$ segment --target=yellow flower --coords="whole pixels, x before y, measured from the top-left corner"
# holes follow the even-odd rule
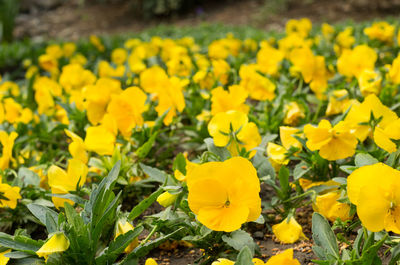
[[[157,93],[161,90],[164,89],[165,85],[168,81],[168,75],[166,74],[164,69],[159,66],[155,65],[147,69],[140,73],[140,85],[143,90],[148,93]]]
[[[377,54],[374,49],[371,48],[367,45],[358,45],[352,50],[344,50],[340,57],[339,57],[337,62],[338,72],[345,76],[350,78],[354,76],[358,78],[365,69],[369,70],[373,70],[377,59]]]
[[[382,163],[378,163],[373,165],[364,166],[356,170],[348,177],[347,188],[348,196],[351,202],[357,206],[357,213],[363,225],[369,230],[373,232],[377,232],[382,230],[391,231],[398,234],[400,233],[400,224],[398,221],[400,217],[400,195],[398,191],[400,187],[400,171],[394,169],[389,166]]]
[[[58,63],[57,59],[52,56],[47,54],[42,54],[44,55],[40,55],[38,61],[39,59],[39,66],[43,69],[49,72],[52,72],[57,70],[58,68]]]
[[[0,131],[0,141],[3,147],[2,150],[2,155],[0,158],[0,169],[4,170],[8,168],[9,167],[9,163],[12,158],[12,151],[14,144],[15,140],[18,136],[19,135],[15,132],[10,132],[12,133],[8,134],[4,131]]]
[[[329,102],[325,113],[327,116],[332,115],[343,113],[350,107],[354,104],[359,104],[357,100],[352,99],[350,101],[349,96],[347,90],[343,89],[339,89],[341,90],[334,90],[330,96],[329,97]]]
[[[394,38],[395,26],[383,21],[380,22],[374,22],[371,26],[364,29],[364,34],[366,34],[371,40],[375,40],[375,39],[388,43],[392,43]]]
[[[336,38],[336,42],[338,46],[339,49],[335,49],[335,50],[337,54],[341,54],[341,53],[343,50],[351,48],[351,46],[355,43],[355,39],[353,35],[352,37],[353,32],[353,28],[351,27],[346,27],[343,31],[338,34]]]
[[[71,191],[75,191],[77,186],[82,186],[86,182],[86,178],[88,171],[87,167],[82,161],[73,158],[68,160],[67,172],[59,167],[54,165],[50,167],[47,173],[48,177],[48,183],[52,190],[52,194],[66,194]],[[70,200],[57,197],[52,197],[52,201],[57,208],[64,207],[64,202],[68,202],[70,205],[74,203]]]
[[[67,58],[69,58],[75,53],[76,49],[77,48],[75,43],[71,42],[66,42],[68,43],[64,43],[62,47],[63,52],[63,56]]]
[[[156,261],[152,258],[147,258],[145,262],[145,265],[158,265]]]
[[[265,264],[266,265],[300,265],[300,262],[296,259],[293,258],[293,249],[287,249],[281,253],[271,257]]]
[[[376,144],[381,148],[388,152],[392,152],[396,151],[396,145],[390,140],[392,139],[396,140],[400,139],[400,130],[399,132],[400,121],[397,114],[381,103],[375,94],[371,94],[365,98],[364,102],[351,108],[345,119],[345,122],[351,129],[360,141],[364,141],[371,133]],[[370,122],[371,114],[380,121],[374,126],[373,132],[371,126],[364,124]]]
[[[23,108],[21,108],[23,107],[12,98],[7,98],[2,102],[4,103],[5,117],[4,117],[7,122],[14,124],[12,123],[17,123],[19,119]]]
[[[271,100],[275,98],[275,92],[276,86],[271,80],[264,76],[259,73],[256,64],[249,65],[243,65],[240,67],[239,74],[241,78],[240,85],[244,87],[248,92],[250,98],[257,100]]]
[[[332,191],[322,195],[317,195],[315,203],[313,206],[314,210],[322,215],[329,220],[333,222],[339,217],[342,221],[352,220],[352,216],[350,216],[350,205],[346,203],[342,203],[337,200],[340,198],[340,193],[337,191]]]
[[[95,35],[91,35],[89,39],[91,44],[96,47],[97,50],[101,52],[104,52],[105,48],[100,39],[100,38]]]
[[[260,72],[271,75],[276,75],[279,73],[279,69],[282,61],[284,58],[284,53],[281,51],[269,45],[265,45],[267,46],[262,47],[258,53],[257,54],[257,65],[260,71]]]
[[[131,131],[137,126],[141,126],[145,123],[141,114],[147,110],[146,102],[147,96],[140,88],[136,87],[130,87],[126,89],[119,95],[113,95],[111,101],[108,106],[107,111],[112,117],[116,120],[118,128],[122,135],[127,137],[131,135]]]
[[[322,34],[325,39],[330,40],[332,38],[335,31],[334,27],[333,27],[327,23],[323,23],[322,26],[321,31],[322,29]]]
[[[102,77],[119,78],[124,76],[125,75],[125,71],[126,69],[124,65],[118,65],[114,68],[115,67],[111,66],[109,62],[105,61],[100,61],[98,65],[98,68],[99,76]]]
[[[209,45],[208,50],[208,54],[210,58],[215,59],[226,59],[229,55],[236,56],[238,55],[240,49],[242,44],[240,40],[232,37],[227,38],[215,40]]]
[[[287,218],[280,223],[272,226],[272,230],[277,239],[281,242],[285,244],[292,244],[301,239],[307,239],[302,230],[302,228],[295,219],[296,218],[292,217],[288,220],[288,218]]]
[[[235,262],[224,258],[220,258],[216,261],[215,261],[210,265],[234,265],[235,263]]]
[[[330,74],[327,70],[325,63],[325,58],[322,56],[315,56],[309,47],[300,48],[294,49],[290,52],[290,60],[293,64],[293,67],[301,73],[305,83],[309,83],[311,89],[316,95],[320,99],[324,99],[324,93],[327,87],[327,82],[330,77]]]
[[[63,67],[62,70],[59,80],[60,85],[70,94],[71,90],[75,90],[80,91],[84,86],[94,84],[96,80],[96,76],[89,70],[84,69],[82,65],[78,64],[70,64]]]
[[[185,79],[182,80],[174,76],[169,79],[162,90],[158,91],[159,102],[155,109],[160,117],[168,110],[168,112],[163,121],[165,125],[171,124],[173,117],[177,116],[177,111],[182,112],[186,105],[183,93],[183,89],[188,85],[189,81]]]
[[[87,150],[95,152],[100,155],[112,155],[114,150],[116,138],[114,133],[102,125],[97,126],[92,126],[86,129],[86,136],[84,142]]]
[[[84,143],[82,138],[76,134],[68,130],[65,130],[65,132],[70,139],[71,137],[72,142],[70,143],[68,148],[70,153],[72,156],[72,157],[81,161],[85,164],[88,162],[88,155],[86,151]]]
[[[283,122],[284,124],[289,125],[297,125],[300,120],[301,119],[305,117],[305,115],[304,110],[300,107],[298,103],[294,101],[284,105],[285,112],[285,116]]]
[[[178,195],[176,194],[172,194],[167,191],[158,196],[157,201],[161,206],[166,207],[167,207],[173,204],[175,201]]]
[[[267,146],[267,154],[269,158],[269,160],[276,171],[279,171],[281,165],[286,165],[289,163],[289,159],[287,159],[286,155],[287,151],[284,147],[271,142],[269,142]]]
[[[294,137],[293,136],[295,135],[300,136],[298,134],[300,130],[296,128],[292,127],[284,126],[280,126],[279,129],[280,139],[282,144],[285,149],[289,150],[291,146],[292,147],[298,148],[300,149],[302,148],[302,144]]]
[[[392,65],[390,65],[388,74],[388,78],[392,83],[397,85],[400,84],[400,55],[399,55],[393,60]],[[400,34],[399,35],[400,37]]]
[[[219,113],[212,118],[208,125],[208,130],[211,136],[213,137],[215,145],[221,147],[227,146],[229,144],[228,148],[233,156],[237,155],[240,149],[244,148],[248,151],[252,151],[250,156],[254,156],[256,151],[252,149],[258,146],[261,142],[261,137],[258,131],[256,124],[248,121],[248,117],[245,113],[237,111],[228,111]]]
[[[126,60],[128,55],[126,50],[122,48],[117,48],[113,50],[111,54],[111,61],[116,64],[119,65],[124,64]]]
[[[188,172],[187,179],[188,188],[189,192],[188,199],[190,209],[197,215],[197,219],[204,225],[212,230],[230,232],[239,229],[243,223],[257,220],[261,213],[260,185],[255,168],[247,159],[240,157],[235,157],[222,162],[210,162],[197,166],[193,170]]]
[[[217,113],[224,112],[232,110],[240,111],[246,113],[249,111],[249,106],[246,105],[245,102],[248,96],[248,92],[242,86],[238,85],[229,86],[229,91],[225,91],[223,87],[218,87],[212,90],[211,95],[212,95],[211,100],[211,114],[216,115]]]
[[[4,197],[8,199],[0,199],[0,207],[8,207],[12,209],[15,209],[17,204],[17,200],[22,198],[20,194],[20,188],[16,186],[11,186],[7,184],[3,183],[0,183],[0,194],[3,198]]]
[[[228,81],[228,79],[230,68],[229,64],[224,60],[220,59],[218,60],[212,60],[213,73],[215,77],[215,79],[219,81],[222,85],[226,85]]]
[[[358,142],[356,136],[351,133],[349,129],[345,126],[344,122],[340,122],[332,128],[332,126],[329,121],[325,120],[321,120],[317,127],[307,124],[304,128],[304,132],[307,139],[306,146],[312,151],[320,150],[319,151],[320,156],[328,160],[333,160],[344,159],[354,155],[356,147]]]
[[[5,257],[5,253],[6,254],[12,251],[10,250],[10,249],[3,252],[0,253],[0,264],[2,265],[6,265],[10,259],[11,258]]]
[[[47,262],[48,256],[54,253],[64,252],[65,251],[69,248],[70,244],[70,242],[68,238],[62,232],[58,232],[54,234],[51,237],[36,253],[39,257],[44,257],[46,262]]]
[[[114,239],[115,239],[119,236],[124,234],[132,230],[134,230],[134,226],[129,222],[125,219],[121,219],[117,221],[117,222],[115,230],[115,235]],[[137,237],[125,248],[124,252],[127,253],[129,253],[134,249],[137,247],[139,242]]]
[[[294,19],[290,19],[286,24],[286,33],[287,35],[296,34],[304,38],[308,36],[309,33],[312,28],[312,24],[310,20],[307,18],[303,18],[298,20]]]
[[[361,93],[365,97],[370,94],[372,94],[379,95],[379,94],[381,90],[381,83],[382,79],[379,73],[375,73],[377,72],[370,70],[366,69],[361,72],[361,73],[358,78],[358,81]]]

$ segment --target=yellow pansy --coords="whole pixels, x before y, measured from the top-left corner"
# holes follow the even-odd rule
[[[86,136],[84,142],[87,150],[95,152],[100,155],[112,155],[114,150],[116,138],[115,134],[108,129],[102,125],[97,126],[92,126],[86,129]]]
[[[306,146],[312,151],[320,150],[319,151],[320,156],[328,160],[333,160],[344,159],[354,155],[356,147],[358,142],[356,136],[352,134],[343,121],[332,127],[329,121],[323,120],[318,124],[318,128],[308,124],[304,128],[304,132],[307,139]]]
[[[376,51],[367,45],[363,44],[364,45],[357,45],[354,49],[350,50],[344,50],[340,57],[339,57],[337,62],[338,72],[343,75],[350,78],[355,76],[357,79],[364,70],[374,70],[375,63],[378,57]]]
[[[335,31],[334,27],[333,27],[327,23],[322,23],[322,27],[321,28],[322,34],[325,39],[330,40],[332,38]]]
[[[62,70],[59,80],[60,85],[69,93],[73,90],[75,90],[80,91],[84,86],[94,84],[96,80],[96,76],[89,70],[84,69],[82,65],[74,63],[75,64],[69,64],[63,67]]]
[[[392,152],[396,151],[396,144],[390,140],[392,139],[396,140],[400,139],[400,131],[397,129],[400,128],[400,121],[397,114],[381,103],[378,97],[374,94],[370,94],[360,105],[352,106],[344,121],[351,129],[360,141],[364,141],[370,133],[376,144],[380,147],[388,152]],[[368,124],[372,114],[378,122],[374,126],[374,131]]]
[[[10,252],[11,252],[10,248],[9,250],[7,250],[3,252],[0,253],[0,264],[2,265],[6,265],[10,259],[11,258],[5,257],[5,254],[9,253]]]
[[[361,72],[361,73],[358,78],[358,81],[361,93],[364,97],[370,94],[372,94],[379,95],[379,94],[381,90],[381,83],[382,79],[379,73],[376,72],[371,70],[366,69]]]
[[[293,147],[301,149],[302,148],[302,144],[294,137],[295,135],[300,136],[298,133],[301,131],[297,128],[285,126],[280,126],[279,129],[279,133],[281,142],[284,148],[288,150],[291,148],[289,147]]]
[[[161,206],[166,207],[167,207],[173,204],[178,196],[178,194],[172,194],[167,191],[165,191],[165,192],[158,196],[157,201]]]
[[[351,48],[351,47],[355,42],[355,37],[351,34],[353,34],[353,28],[351,27],[346,27],[343,31],[339,32],[336,38],[335,52],[338,54],[340,54],[345,50]]]
[[[269,160],[276,171],[279,171],[281,165],[286,165],[289,163],[289,159],[287,159],[286,155],[287,151],[284,147],[274,143],[270,142],[269,142],[267,146],[267,153]]]
[[[267,265],[300,265],[300,262],[296,259],[293,258],[293,249],[287,249],[281,253],[273,256],[264,264]]]
[[[257,65],[260,71],[260,72],[271,75],[276,75],[279,73],[279,69],[281,65],[281,63],[284,58],[284,53],[281,51],[269,45],[265,45],[267,46],[262,47],[258,53],[257,54]]]
[[[259,73],[256,64],[249,65],[242,65],[239,71],[239,75],[241,78],[240,85],[244,87],[248,92],[250,98],[257,100],[271,100],[275,98],[275,94],[276,86],[270,79],[264,76]]]
[[[211,136],[213,137],[215,145],[221,147],[227,146],[229,144],[228,148],[233,156],[237,155],[239,150],[243,148],[247,151],[251,151],[251,156],[255,156],[255,150],[251,150],[258,146],[261,142],[261,137],[258,131],[256,124],[248,121],[248,117],[245,113],[237,111],[228,111],[219,113],[212,118],[208,125],[208,130]]]
[[[312,28],[312,24],[310,20],[307,18],[303,18],[298,20],[295,19],[291,19],[287,22],[285,27],[286,29],[286,33],[287,35],[296,34],[304,38],[308,36],[309,33]]]
[[[188,199],[190,209],[196,214],[199,222],[212,230],[230,232],[239,229],[243,223],[247,222],[254,221],[260,216],[261,212],[260,185],[255,168],[247,159],[240,157],[235,157],[222,162],[210,162],[197,166],[193,170],[188,172],[187,178],[188,190],[189,190]]]
[[[62,232],[58,232],[54,234],[50,237],[50,239],[35,253],[40,257],[44,257],[47,263],[48,256],[52,254],[66,251],[69,247],[70,246],[70,242],[68,238]]]
[[[400,84],[400,55],[398,55],[393,61],[391,65],[389,65],[389,71],[387,75],[388,79],[394,84]]]
[[[400,225],[398,221],[400,217],[400,195],[398,191],[400,187],[400,171],[382,163],[376,163],[378,164],[368,165],[355,170],[347,179],[347,190],[350,201],[357,206],[357,213],[363,225],[369,230],[373,232],[377,232],[382,230],[391,231],[398,234],[400,233]]]
[[[300,120],[305,117],[305,114],[303,109],[297,102],[293,101],[291,102],[290,102],[284,106],[285,116],[283,122],[283,123],[287,125],[297,125]]]
[[[5,183],[0,183],[0,194],[7,199],[0,199],[0,208],[3,207],[8,207],[12,209],[15,209],[17,205],[17,200],[22,198],[20,194],[20,187],[15,186],[11,186]]]
[[[71,191],[75,191],[77,186],[82,186],[86,181],[86,177],[88,172],[88,168],[82,161],[73,158],[68,160],[68,166],[66,171],[57,166],[53,165],[50,167],[47,173],[48,177],[48,183],[51,188],[53,194],[66,194]],[[59,208],[64,206],[64,202],[68,202],[70,204],[74,204],[71,200],[53,196],[52,200],[55,206]]]
[[[158,265],[156,261],[152,258],[147,258],[145,262],[145,265]]]
[[[117,222],[115,229],[115,235],[114,239],[115,239],[119,236],[124,234],[132,230],[134,230],[134,226],[129,222],[125,219],[119,219]],[[127,253],[129,253],[138,246],[139,242],[138,238],[137,237],[125,248],[124,252]]]
[[[127,51],[125,49],[121,48],[117,48],[113,50],[111,54],[111,61],[117,65],[124,64],[127,59],[128,55]]]
[[[314,204],[313,205],[314,210],[322,215],[329,220],[333,222],[338,218],[339,218],[343,221],[351,220],[353,218],[350,214],[350,205],[346,203],[339,202],[340,194],[338,191],[332,191],[325,194],[317,196]]]
[[[240,111],[246,113],[249,111],[249,106],[246,105],[245,102],[248,96],[248,93],[245,88],[239,85],[233,85],[228,87],[228,91],[222,87],[218,87],[212,90],[211,95],[212,95],[211,100],[211,114],[216,115],[217,113],[224,112],[232,110]]]
[[[66,135],[73,141],[69,144],[68,149],[73,158],[77,159],[81,161],[85,164],[88,162],[88,155],[82,138],[76,134],[68,130],[65,130]]]
[[[356,105],[360,103],[357,100],[353,99],[349,99],[348,91],[344,89],[339,89],[341,90],[335,90],[330,94],[329,99],[328,105],[325,113],[327,116],[332,115],[343,113],[349,109],[353,104]]]
[[[91,35],[89,38],[90,43],[94,46],[95,46],[98,51],[102,52],[106,49],[105,48],[101,41],[99,37],[95,35]]]
[[[146,102],[147,96],[140,88],[136,87],[130,87],[126,89],[120,94],[112,96],[111,101],[108,106],[107,111],[116,121],[118,128],[122,135],[128,137],[136,126],[142,126],[144,122],[142,115],[147,109]]]
[[[159,115],[157,116],[162,116],[167,110],[168,112],[163,121],[165,125],[171,124],[173,117],[177,116],[177,111],[182,112],[186,105],[183,93],[183,89],[188,85],[189,81],[185,79],[182,80],[174,76],[170,78],[163,88],[162,90],[158,91],[158,96],[159,100],[158,104],[155,109]]]
[[[394,38],[395,26],[391,25],[387,22],[383,21],[379,22],[374,22],[371,26],[364,29],[364,34],[366,34],[371,40],[375,40],[375,39],[388,43],[392,43]]]
[[[12,133],[8,134],[4,131],[0,131],[0,141],[2,145],[2,154],[0,158],[0,169],[4,170],[8,168],[9,164],[12,159],[12,151],[14,144],[15,140],[18,136],[19,135],[15,132],[10,132]]]
[[[63,52],[63,56],[67,58],[69,58],[75,53],[76,49],[77,48],[75,43],[71,42],[66,42],[68,43],[64,43],[62,47]]]
[[[292,244],[301,239],[307,239],[302,230],[302,228],[295,219],[296,218],[292,217],[289,219],[287,218],[280,223],[272,226],[272,230],[277,239],[281,242],[285,244]]]

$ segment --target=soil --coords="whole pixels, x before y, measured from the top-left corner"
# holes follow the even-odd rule
[[[39,10],[23,13],[17,17],[17,25],[15,31],[16,38],[30,37],[36,39],[57,39],[74,40],[94,34],[114,34],[138,32],[148,28],[163,24],[179,26],[194,26],[203,23],[221,23],[231,25],[250,25],[261,29],[272,30],[281,30],[288,19],[295,18],[308,17],[314,22],[337,22],[344,21],[350,18],[355,21],[363,21],[398,14],[396,9],[384,10],[375,10],[362,9],[352,6],[349,1],[345,0],[332,1],[328,0],[311,0],[291,1],[284,11],[274,11],[264,6],[265,0],[231,0],[209,1],[204,2],[186,15],[178,15],[167,17],[156,17],[149,20],[138,18],[127,2],[107,4],[100,4],[95,1],[86,5],[79,4],[80,0],[71,0],[51,10]],[[278,2],[278,0],[272,0],[270,2]]]

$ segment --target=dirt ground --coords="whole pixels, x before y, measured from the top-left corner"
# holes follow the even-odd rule
[[[264,0],[247,0],[235,1],[231,0],[209,1],[198,7],[188,14],[183,16],[160,17],[149,20],[137,18],[127,3],[101,4],[96,3],[92,4],[79,5],[77,0],[71,0],[51,10],[37,10],[19,15],[15,32],[17,38],[29,37],[39,39],[60,39],[73,40],[93,34],[116,34],[130,32],[138,32],[147,28],[162,24],[167,24],[179,26],[196,25],[203,23],[221,23],[231,25],[249,25],[263,29],[282,29],[288,19],[295,18],[308,17],[314,22],[337,22],[351,19],[355,21],[360,21],[399,14],[396,10],[387,11],[367,10],[354,7],[346,0],[331,1],[327,0],[312,0],[292,1],[287,10],[274,13],[264,6]]]

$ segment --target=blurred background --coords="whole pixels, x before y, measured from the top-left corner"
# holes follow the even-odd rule
[[[358,22],[390,16],[396,17],[400,10],[400,0],[259,0],[0,0],[0,39],[4,42],[29,38],[33,40],[47,40],[51,39],[74,40],[94,34],[99,35],[114,35],[122,33],[140,32],[146,29],[162,24],[181,26],[194,26],[205,23],[213,24],[218,23],[228,25],[245,25],[267,30],[280,30],[288,19],[295,18],[308,17],[314,22],[327,22],[332,23],[351,20]]]

